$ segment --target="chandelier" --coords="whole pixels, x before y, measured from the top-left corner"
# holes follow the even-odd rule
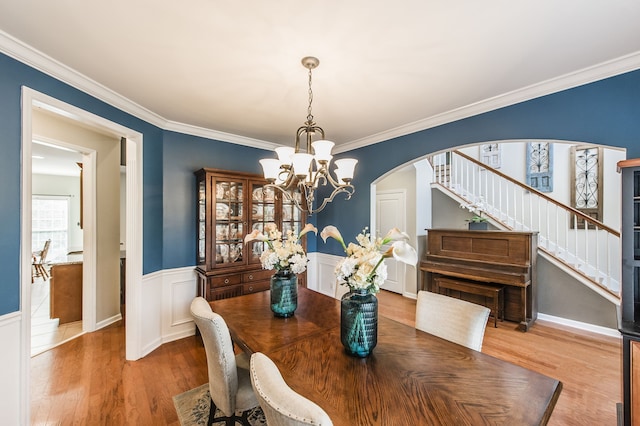
[[[325,133],[323,129],[315,124],[312,112],[313,93],[312,88],[312,70],[319,65],[319,60],[314,57],[304,57],[301,64],[308,69],[309,101],[306,121],[297,131],[295,139],[295,147],[280,147],[275,149],[278,158],[260,159],[264,174],[268,184],[264,187],[270,187],[278,190],[300,210],[309,214],[319,212],[340,193],[346,193],[346,200],[350,199],[355,191],[355,187],[351,184],[357,159],[339,159],[334,162],[336,167],[333,171],[334,177],[329,169],[333,157],[331,153],[334,143],[325,139]],[[317,208],[313,208],[317,189],[330,184],[333,191],[330,195],[317,203]],[[306,141],[306,152],[301,152],[301,140]],[[321,137],[317,140],[313,141],[317,135]]]

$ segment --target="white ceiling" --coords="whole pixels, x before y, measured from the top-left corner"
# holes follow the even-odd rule
[[[379,141],[390,132],[408,132],[447,114],[481,104],[501,106],[516,92],[530,97],[562,88],[552,82],[610,62],[626,62],[627,69],[640,68],[640,0],[545,0],[529,1],[495,0],[476,1],[399,0],[392,3],[383,0],[257,1],[193,0],[189,1],[147,0],[76,1],[72,0],[0,0],[0,31],[76,71],[174,125],[186,125],[279,144],[293,145],[295,131],[307,117],[307,70],[299,63],[302,56],[316,55],[322,64],[313,72],[314,116],[329,138],[344,147]]]

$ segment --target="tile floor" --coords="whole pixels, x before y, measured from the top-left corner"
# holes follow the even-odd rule
[[[31,355],[32,357],[68,341],[82,334],[82,321],[59,325],[58,319],[49,319],[49,281],[37,277],[31,287]]]

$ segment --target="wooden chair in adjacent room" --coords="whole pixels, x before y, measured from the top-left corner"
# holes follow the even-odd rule
[[[208,302],[203,297],[197,297],[191,302],[190,311],[201,334],[206,352],[211,403],[209,425],[216,421],[225,421],[227,426],[235,425],[238,420],[242,425],[249,426],[248,415],[251,410],[259,405],[253,390],[249,373],[249,357],[243,353],[236,356],[234,350],[229,330],[223,318],[212,310]],[[215,419],[216,408],[217,408],[225,415]]]
[[[332,424],[328,414],[319,406],[296,392],[287,385],[275,363],[264,354],[257,352],[252,355],[250,366],[252,387],[262,407],[268,426],[327,426]]]
[[[416,328],[418,329],[477,351],[481,350],[486,326],[490,311],[487,307],[447,296],[427,291],[419,291],[416,306]]]
[[[49,275],[46,269],[45,264],[51,242],[49,238],[45,243],[43,249],[32,253],[32,284],[36,277],[41,277],[45,280],[49,279]]]

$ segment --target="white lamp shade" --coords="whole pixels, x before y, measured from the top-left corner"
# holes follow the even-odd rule
[[[355,167],[358,161],[357,159],[352,159],[348,158],[346,159],[340,159],[335,161],[336,167],[337,165],[336,173],[339,179],[352,179],[354,174]],[[337,171],[340,170],[340,172]]]
[[[265,179],[277,179],[278,175],[280,171],[280,161],[277,159],[261,159],[259,161],[263,169],[263,172]]]
[[[310,164],[314,157],[310,154],[302,153],[296,153],[291,156],[293,167],[294,172],[296,176],[302,176],[300,175],[308,176]]]
[[[316,161],[325,161],[329,162],[332,157],[331,153],[332,149],[335,143],[327,140],[318,140],[311,144],[315,153],[315,157]]]
[[[295,149],[292,147],[279,147],[275,149],[275,150],[278,156],[278,158],[281,164],[291,164],[291,156],[295,153]]]
[[[337,178],[338,183],[342,185],[344,183],[343,179],[347,177],[342,169],[338,168],[335,169],[335,174]]]

